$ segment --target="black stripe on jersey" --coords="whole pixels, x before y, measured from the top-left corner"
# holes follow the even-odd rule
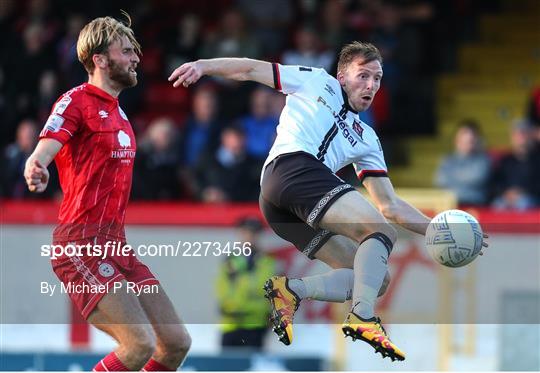
[[[279,72],[279,69],[277,63],[272,63],[272,67],[274,83],[274,88],[277,90],[281,91],[282,89]]]
[[[337,134],[338,132],[338,127],[336,123],[334,123],[332,127],[330,129],[326,134],[318,150],[319,150],[317,157],[320,161],[324,162],[324,158],[327,151],[331,142]]]

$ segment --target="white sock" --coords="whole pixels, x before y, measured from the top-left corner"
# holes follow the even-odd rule
[[[288,285],[291,290],[301,299],[307,298],[306,297],[306,287],[302,279],[289,279],[288,281]]]
[[[353,301],[353,312],[362,318],[367,319],[374,317],[374,309],[375,301],[384,279],[387,271],[388,253],[387,247],[378,239],[374,238],[369,238],[362,243],[356,253],[354,263],[354,278]]]
[[[342,303],[351,298],[354,279],[354,272],[350,269],[335,269],[320,275],[305,277],[301,279],[293,279],[289,280],[289,287],[302,299],[306,298],[323,301],[338,302]]]

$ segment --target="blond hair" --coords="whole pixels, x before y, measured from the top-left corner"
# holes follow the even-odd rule
[[[121,11],[126,18],[126,22],[119,21],[111,17],[102,17],[94,19],[83,28],[79,35],[77,43],[77,55],[79,60],[83,65],[89,74],[93,73],[95,66],[92,58],[94,54],[106,54],[110,45],[114,42],[122,39],[125,35],[133,45],[137,54],[141,55],[141,49],[140,45],[135,38],[133,30],[131,28],[131,18],[125,11]]]
[[[364,63],[368,63],[375,60],[379,61],[382,65],[383,60],[381,55],[378,49],[373,44],[355,41],[344,46],[340,51],[339,56],[337,70],[341,71],[345,70],[355,57],[360,56],[364,57]]]

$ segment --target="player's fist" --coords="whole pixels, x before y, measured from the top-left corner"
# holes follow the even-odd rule
[[[39,193],[43,192],[46,188],[49,180],[49,173],[46,167],[45,167],[35,158],[32,162],[28,162],[25,166],[24,175],[28,188],[31,192],[35,192]]]
[[[184,63],[179,67],[175,69],[167,80],[173,82],[173,87],[179,87],[181,84],[185,87],[195,83],[204,75],[199,61]]]

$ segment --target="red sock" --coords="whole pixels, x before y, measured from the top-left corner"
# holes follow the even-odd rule
[[[172,369],[158,362],[152,358],[150,358],[150,359],[143,368],[142,371],[148,371],[146,372],[157,371],[176,371],[176,369]]]
[[[93,369],[93,371],[130,371],[118,358],[115,353],[116,352],[112,352],[103,358]]]

